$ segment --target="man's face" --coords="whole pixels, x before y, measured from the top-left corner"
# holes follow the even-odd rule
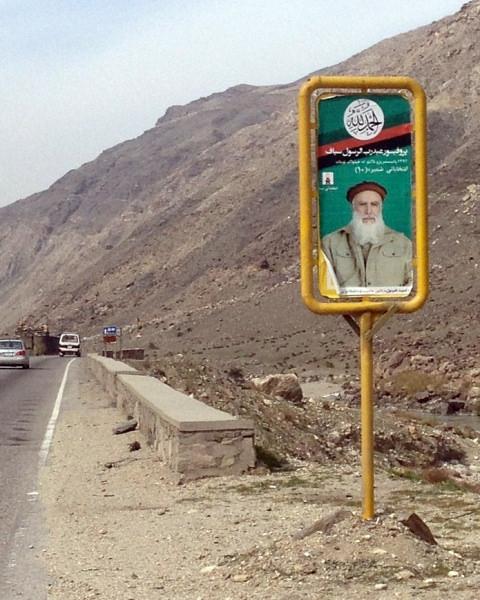
[[[382,197],[376,192],[372,190],[365,190],[355,195],[352,201],[352,206],[353,210],[358,216],[363,224],[372,224],[376,223],[379,216],[382,212]]]

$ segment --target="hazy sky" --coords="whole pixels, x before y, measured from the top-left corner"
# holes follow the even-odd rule
[[[170,105],[182,104],[241,83],[259,85],[289,83],[317,69],[335,64],[385,38],[431,22],[455,12],[464,4],[464,0],[436,0],[432,3],[412,0],[209,0],[0,0],[0,206],[44,189],[69,170],[95,158],[101,151],[151,128]]]

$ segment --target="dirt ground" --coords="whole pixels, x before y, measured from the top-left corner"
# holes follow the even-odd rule
[[[480,511],[477,493],[448,481],[433,484],[378,465],[376,476],[376,519],[366,522],[360,518],[362,493],[358,453],[351,453],[348,460],[315,462],[294,459],[280,472],[269,472],[265,469],[240,477],[214,478],[178,486],[171,483],[160,462],[138,431],[116,436],[111,429],[125,418],[113,407],[89,374],[82,372],[76,400],[62,410],[48,464],[41,474],[41,495],[48,523],[49,539],[44,556],[50,577],[49,596],[52,600],[85,600],[92,598],[123,600],[190,599],[237,600],[254,598],[276,600],[371,598],[443,598],[477,599],[480,582]],[[438,544],[431,545],[413,535],[401,522],[415,511],[429,527]],[[467,445],[467,459],[456,467],[478,477],[478,441],[470,438]],[[299,532],[341,509],[330,525],[303,537]],[[140,441],[141,449],[132,453],[128,448],[133,441]]]

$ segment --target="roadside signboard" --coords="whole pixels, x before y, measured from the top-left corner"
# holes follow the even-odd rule
[[[106,336],[117,335],[117,330],[119,329],[115,326],[107,326],[103,328],[103,335]]]
[[[117,337],[121,336],[121,330],[119,327],[115,326],[107,326],[103,328],[103,339],[104,343],[113,343],[117,341]]]
[[[387,76],[314,76],[302,85],[299,95],[300,246],[301,256],[301,291],[303,300],[309,309],[318,314],[360,315],[368,311],[379,315],[391,311],[409,313],[420,309],[428,297],[428,249],[426,147],[426,95],[419,83],[409,77]]]
[[[361,426],[361,450],[364,520],[374,517],[374,471],[373,336],[394,313],[411,313],[421,308],[428,297],[428,246],[426,146],[426,95],[419,83],[409,77],[383,76],[314,76],[301,86],[299,97],[300,252],[302,300],[313,313],[342,315],[360,338]]]

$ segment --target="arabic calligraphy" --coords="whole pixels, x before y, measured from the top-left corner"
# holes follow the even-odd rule
[[[375,137],[382,131],[384,124],[384,114],[380,106],[372,100],[363,98],[364,99],[358,99],[349,104],[344,113],[344,125],[348,133],[353,137],[360,140],[369,140]]]
[[[409,167],[407,166],[402,167],[398,166],[389,167],[385,169],[383,166],[372,167],[364,166],[356,166],[354,169],[355,174],[367,174],[384,173],[388,174],[395,173],[409,173]]]
[[[343,150],[337,150],[330,146],[325,153],[329,155],[341,156],[345,158],[365,156],[379,155],[384,156],[394,156],[407,157],[409,150],[406,148],[402,148],[398,147],[394,150],[381,148],[379,149],[365,149],[362,147],[351,149],[350,147]]]

